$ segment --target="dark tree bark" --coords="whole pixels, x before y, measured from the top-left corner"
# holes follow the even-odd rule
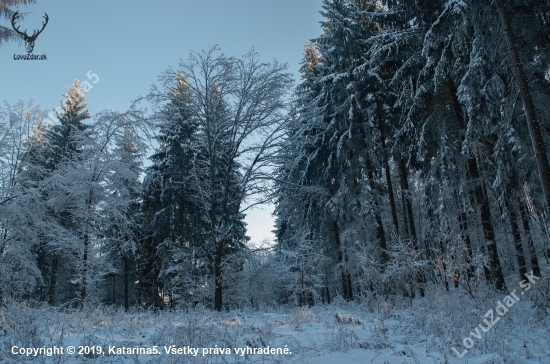
[[[476,197],[480,203],[480,207],[481,221],[485,239],[487,243],[487,248],[489,256],[489,262],[491,271],[491,275],[494,281],[495,289],[501,291],[506,291],[506,286],[499,258],[498,253],[490,208],[488,196],[483,185],[481,184],[477,186],[475,191]]]
[[[214,299],[215,310],[221,311],[223,307],[223,287],[221,267],[224,243],[223,238],[219,238],[216,231],[216,226],[217,222],[216,215],[216,205],[214,200],[210,209],[210,220],[212,236],[215,242],[214,267],[215,292]],[[215,182],[214,162],[211,162],[210,170],[211,186],[211,191],[216,191]],[[227,206],[227,199],[226,197],[225,202],[225,206]],[[227,190],[225,195],[227,197],[228,192]]]
[[[153,263],[153,269],[152,267],[153,275],[153,285],[154,303],[154,307],[162,309],[165,307],[165,293],[163,289],[163,285],[159,278],[159,273],[161,269],[162,265],[162,261],[159,257],[158,260]]]
[[[529,250],[531,266],[534,275],[541,278],[541,273],[539,264],[538,260],[534,246],[529,223],[529,214],[527,208],[524,203],[520,203],[520,213],[522,221],[524,231],[526,236],[528,249]]]
[[[463,211],[459,216],[459,227],[465,243],[469,259],[471,260],[472,258],[472,252],[471,241],[470,236],[468,232],[468,227],[467,214]],[[467,269],[467,274],[469,280],[473,277],[474,267],[470,264]]]
[[[544,193],[547,207],[550,207],[550,166],[546,152],[540,126],[536,115],[536,111],[528,85],[528,81],[524,71],[516,44],[514,35],[505,5],[503,0],[496,0],[500,20],[504,30],[510,56],[514,69],[516,80],[517,80],[529,131],[536,158],[541,183]]]
[[[374,217],[377,226],[376,235],[379,240],[378,246],[379,246],[381,257],[381,261],[382,271],[389,260],[389,256],[387,250],[387,242],[380,212],[380,208],[375,196],[373,196],[375,206]],[[354,87],[357,104],[353,102],[352,106],[354,110],[354,124],[361,136],[363,143],[363,148],[368,151],[368,146],[366,143],[366,133],[362,126],[363,124],[363,116],[362,109],[365,109],[361,93],[356,87],[354,82]],[[374,184],[374,176],[372,162],[369,155],[365,155],[365,167],[367,171],[368,179],[367,183],[371,191],[375,191]],[[349,77],[353,80],[353,74]],[[359,105],[359,109],[355,108]]]
[[[402,198],[404,202],[405,216],[406,227],[408,225],[409,236],[412,240],[413,247],[417,252],[419,248],[416,233],[416,229],[415,225],[411,199],[408,180],[408,172],[406,164],[404,159],[402,156],[399,158],[399,162],[401,181]],[[419,290],[421,297],[424,297],[425,292],[423,287],[425,282],[423,272],[418,277],[417,282],[419,285]],[[413,294],[414,297],[414,291]]]
[[[56,294],[57,276],[58,259],[57,255],[54,254],[52,258],[50,277],[49,298],[49,302],[47,302],[51,305],[54,305],[55,303]]]
[[[385,171],[385,175],[392,217],[394,228],[395,233],[399,236],[399,225],[395,199],[391,174],[389,163],[388,152],[386,148],[386,137],[384,127],[384,118],[383,113],[381,109],[380,100],[376,105],[376,111],[378,123],[378,129],[380,133],[380,140],[383,157],[383,164]]]
[[[223,250],[223,241],[219,241],[216,246],[215,257],[215,266],[214,264],[215,272],[215,310],[221,311],[223,306],[222,294],[223,290],[222,283],[223,285],[221,274],[221,266]]]
[[[111,291],[112,297],[112,303],[113,305],[116,304],[116,273],[113,273],[112,276],[112,293]]]
[[[408,179],[408,172],[405,160],[402,156],[399,160],[400,164],[401,176],[401,180],[403,199],[405,204],[404,207],[406,209],[406,213],[409,233],[410,237],[413,241],[413,245],[416,250],[418,250],[418,246],[414,218],[410,193]]]
[[[455,117],[461,131],[465,131],[466,124],[463,111],[457,95],[457,90],[453,78],[449,76],[447,78],[450,93],[451,105],[452,105]],[[468,218],[466,213],[461,213],[459,216],[459,220],[460,228],[464,237],[470,258],[472,258],[471,239],[468,230]],[[479,176],[477,161],[475,157],[469,157],[466,162],[466,179],[473,179],[473,176]],[[485,265],[483,267],[486,280],[488,282],[492,282],[491,272]],[[470,202],[475,206],[477,198],[475,194],[480,192],[476,190],[470,193]],[[474,267],[470,266],[468,270],[470,279],[473,275]]]
[[[146,266],[146,262],[148,250],[148,233],[151,211],[152,203],[149,199],[147,210],[147,214],[144,227],[141,248],[139,266],[138,295],[137,299],[139,304],[145,303],[144,294],[144,283]]]
[[[129,264],[128,257],[124,257],[124,307],[127,312],[129,308]]]
[[[520,280],[525,279],[525,274],[527,273],[525,257],[524,256],[522,241],[521,236],[517,222],[518,218],[514,208],[510,204],[507,200],[510,224],[514,241],[514,244],[517,256],[517,261],[519,270],[519,274]]]
[[[380,242],[378,243],[381,254],[382,269],[385,269],[385,265],[389,262],[389,256],[387,250],[387,242],[381,216],[380,214],[380,210],[377,200],[374,201],[375,207],[375,221],[377,225],[376,235]],[[366,166],[369,180],[368,183],[371,190],[374,190],[373,182],[374,178],[372,167],[369,157],[367,155],[366,160]],[[372,198],[376,199],[376,195]]]
[[[449,286],[447,276],[447,266],[445,262],[443,260],[442,264],[443,274],[442,274],[446,291],[449,291]],[[445,254],[444,247],[442,240],[439,240],[440,248],[441,252],[443,255]]]
[[[345,254],[342,247],[340,238],[339,227],[335,220],[333,226],[335,236],[335,240],[336,244],[339,263],[341,266],[341,275],[343,290],[343,298],[348,301],[353,300],[353,292],[351,278],[351,274],[347,270],[345,265],[346,261]]]
[[[467,164],[468,177],[476,183],[473,193],[473,199],[480,207],[480,212],[483,232],[487,245],[487,252],[489,256],[490,273],[485,269],[485,274],[489,281],[494,283],[496,289],[500,291],[506,289],[506,287],[498,254],[498,249],[496,243],[488,196],[483,183],[480,179],[478,164],[476,157],[468,157]],[[457,95],[456,87],[451,77],[448,77],[448,84],[450,92],[451,101],[459,127],[464,130],[466,125],[460,104]]]
[[[83,264],[83,275],[82,279],[81,296],[81,303],[83,306],[86,296],[87,283],[88,263],[88,259],[89,239],[88,234],[85,234],[84,239],[84,243]]]

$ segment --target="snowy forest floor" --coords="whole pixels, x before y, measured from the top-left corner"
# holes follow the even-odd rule
[[[20,303],[9,303],[0,309],[0,363],[34,362],[41,363],[324,363],[374,363],[378,364],[409,363],[550,363],[550,309],[544,314],[529,301],[528,296],[519,296],[519,300],[502,315],[503,309],[498,310],[499,302],[504,302],[505,296],[492,293],[488,289],[478,290],[474,299],[451,287],[449,293],[438,287],[429,287],[425,298],[364,299],[364,304],[342,301],[306,308],[244,310],[218,313],[198,308],[191,311],[136,311],[127,313],[107,306],[89,307],[82,310],[67,310],[49,307],[33,307]],[[28,348],[54,348],[64,348],[64,355],[33,354],[27,356],[19,351]],[[241,349],[252,348],[288,349],[288,354],[261,354],[243,355]],[[494,310],[494,320],[500,319],[487,333],[478,328],[488,316],[484,316],[490,309]],[[153,350],[156,346],[158,354],[122,353],[123,348],[137,348]],[[187,351],[189,347],[198,350],[197,355],[187,353],[175,354],[164,352],[176,348]],[[468,337],[472,340],[465,343],[472,348],[460,358],[452,351],[453,346],[459,354],[464,351],[463,340]],[[78,354],[79,346],[95,347],[96,353]],[[69,346],[73,346],[78,353],[68,355]],[[213,353],[202,355],[210,347]],[[539,282],[548,285],[548,279]],[[98,345],[103,352],[98,355]]]

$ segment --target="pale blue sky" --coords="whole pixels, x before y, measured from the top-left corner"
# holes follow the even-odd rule
[[[20,8],[19,12],[28,12],[27,17],[19,22],[21,30],[29,29],[28,34],[42,25],[44,11],[49,15],[49,22],[36,41],[33,54],[47,54],[47,61],[13,61],[14,54],[26,54],[24,44],[15,42],[3,43],[0,49],[0,99],[13,103],[20,99],[32,99],[43,108],[50,110],[58,106],[66,87],[76,79],[87,80],[86,73],[90,70],[99,76],[99,82],[86,94],[92,114],[107,109],[122,111],[127,109],[131,101],[141,95],[146,95],[160,73],[169,67],[177,67],[180,58],[186,58],[190,50],[199,51],[217,43],[225,54],[239,56],[254,48],[265,62],[275,59],[288,63],[290,72],[297,75],[306,40],[317,37],[321,31],[319,23],[322,0],[228,0],[132,1],[128,0],[104,1],[37,0],[36,4]],[[248,211],[248,234],[254,242],[272,236],[273,222],[270,206],[263,210]],[[0,18],[1,25],[11,27],[10,22]]]

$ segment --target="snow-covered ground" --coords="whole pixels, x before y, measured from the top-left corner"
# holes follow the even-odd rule
[[[47,307],[33,308],[23,304],[11,303],[0,309],[0,363],[25,362],[52,363],[314,363],[318,364],[371,363],[466,363],[470,364],[493,363],[550,363],[550,319],[537,311],[527,299],[522,297],[507,311],[498,308],[498,302],[504,302],[505,297],[491,294],[480,295],[474,299],[451,289],[451,293],[443,291],[412,300],[402,297],[391,299],[365,299],[362,305],[340,301],[309,308],[269,309],[258,311],[247,310],[218,313],[203,309],[184,312],[166,310],[157,312],[148,311],[127,313],[107,307],[90,307],[78,311]],[[494,326],[485,332],[479,328],[484,325],[485,313],[494,309]],[[63,349],[63,354],[47,355],[47,349]],[[42,352],[29,352],[27,357],[26,349],[42,349]],[[464,343],[471,348],[460,358],[465,349],[463,341],[469,337]],[[77,353],[67,354],[73,346]],[[143,354],[134,353],[139,350],[147,352]]]

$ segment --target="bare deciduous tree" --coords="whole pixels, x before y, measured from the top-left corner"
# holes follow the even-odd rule
[[[288,92],[292,83],[292,76],[286,72],[286,65],[275,62],[261,63],[254,50],[239,58],[225,56],[216,45],[205,51],[191,53],[187,61],[182,61],[177,71],[169,70],[163,74],[164,81],[170,82],[176,79],[188,85],[190,96],[189,113],[198,126],[195,144],[192,178],[195,182],[197,202],[201,207],[209,226],[209,248],[214,257],[215,309],[222,310],[223,266],[222,262],[227,251],[238,248],[243,242],[234,242],[235,230],[244,210],[262,202],[261,195],[269,184],[270,178],[269,174],[287,115]],[[163,97],[155,88],[151,97]]]

